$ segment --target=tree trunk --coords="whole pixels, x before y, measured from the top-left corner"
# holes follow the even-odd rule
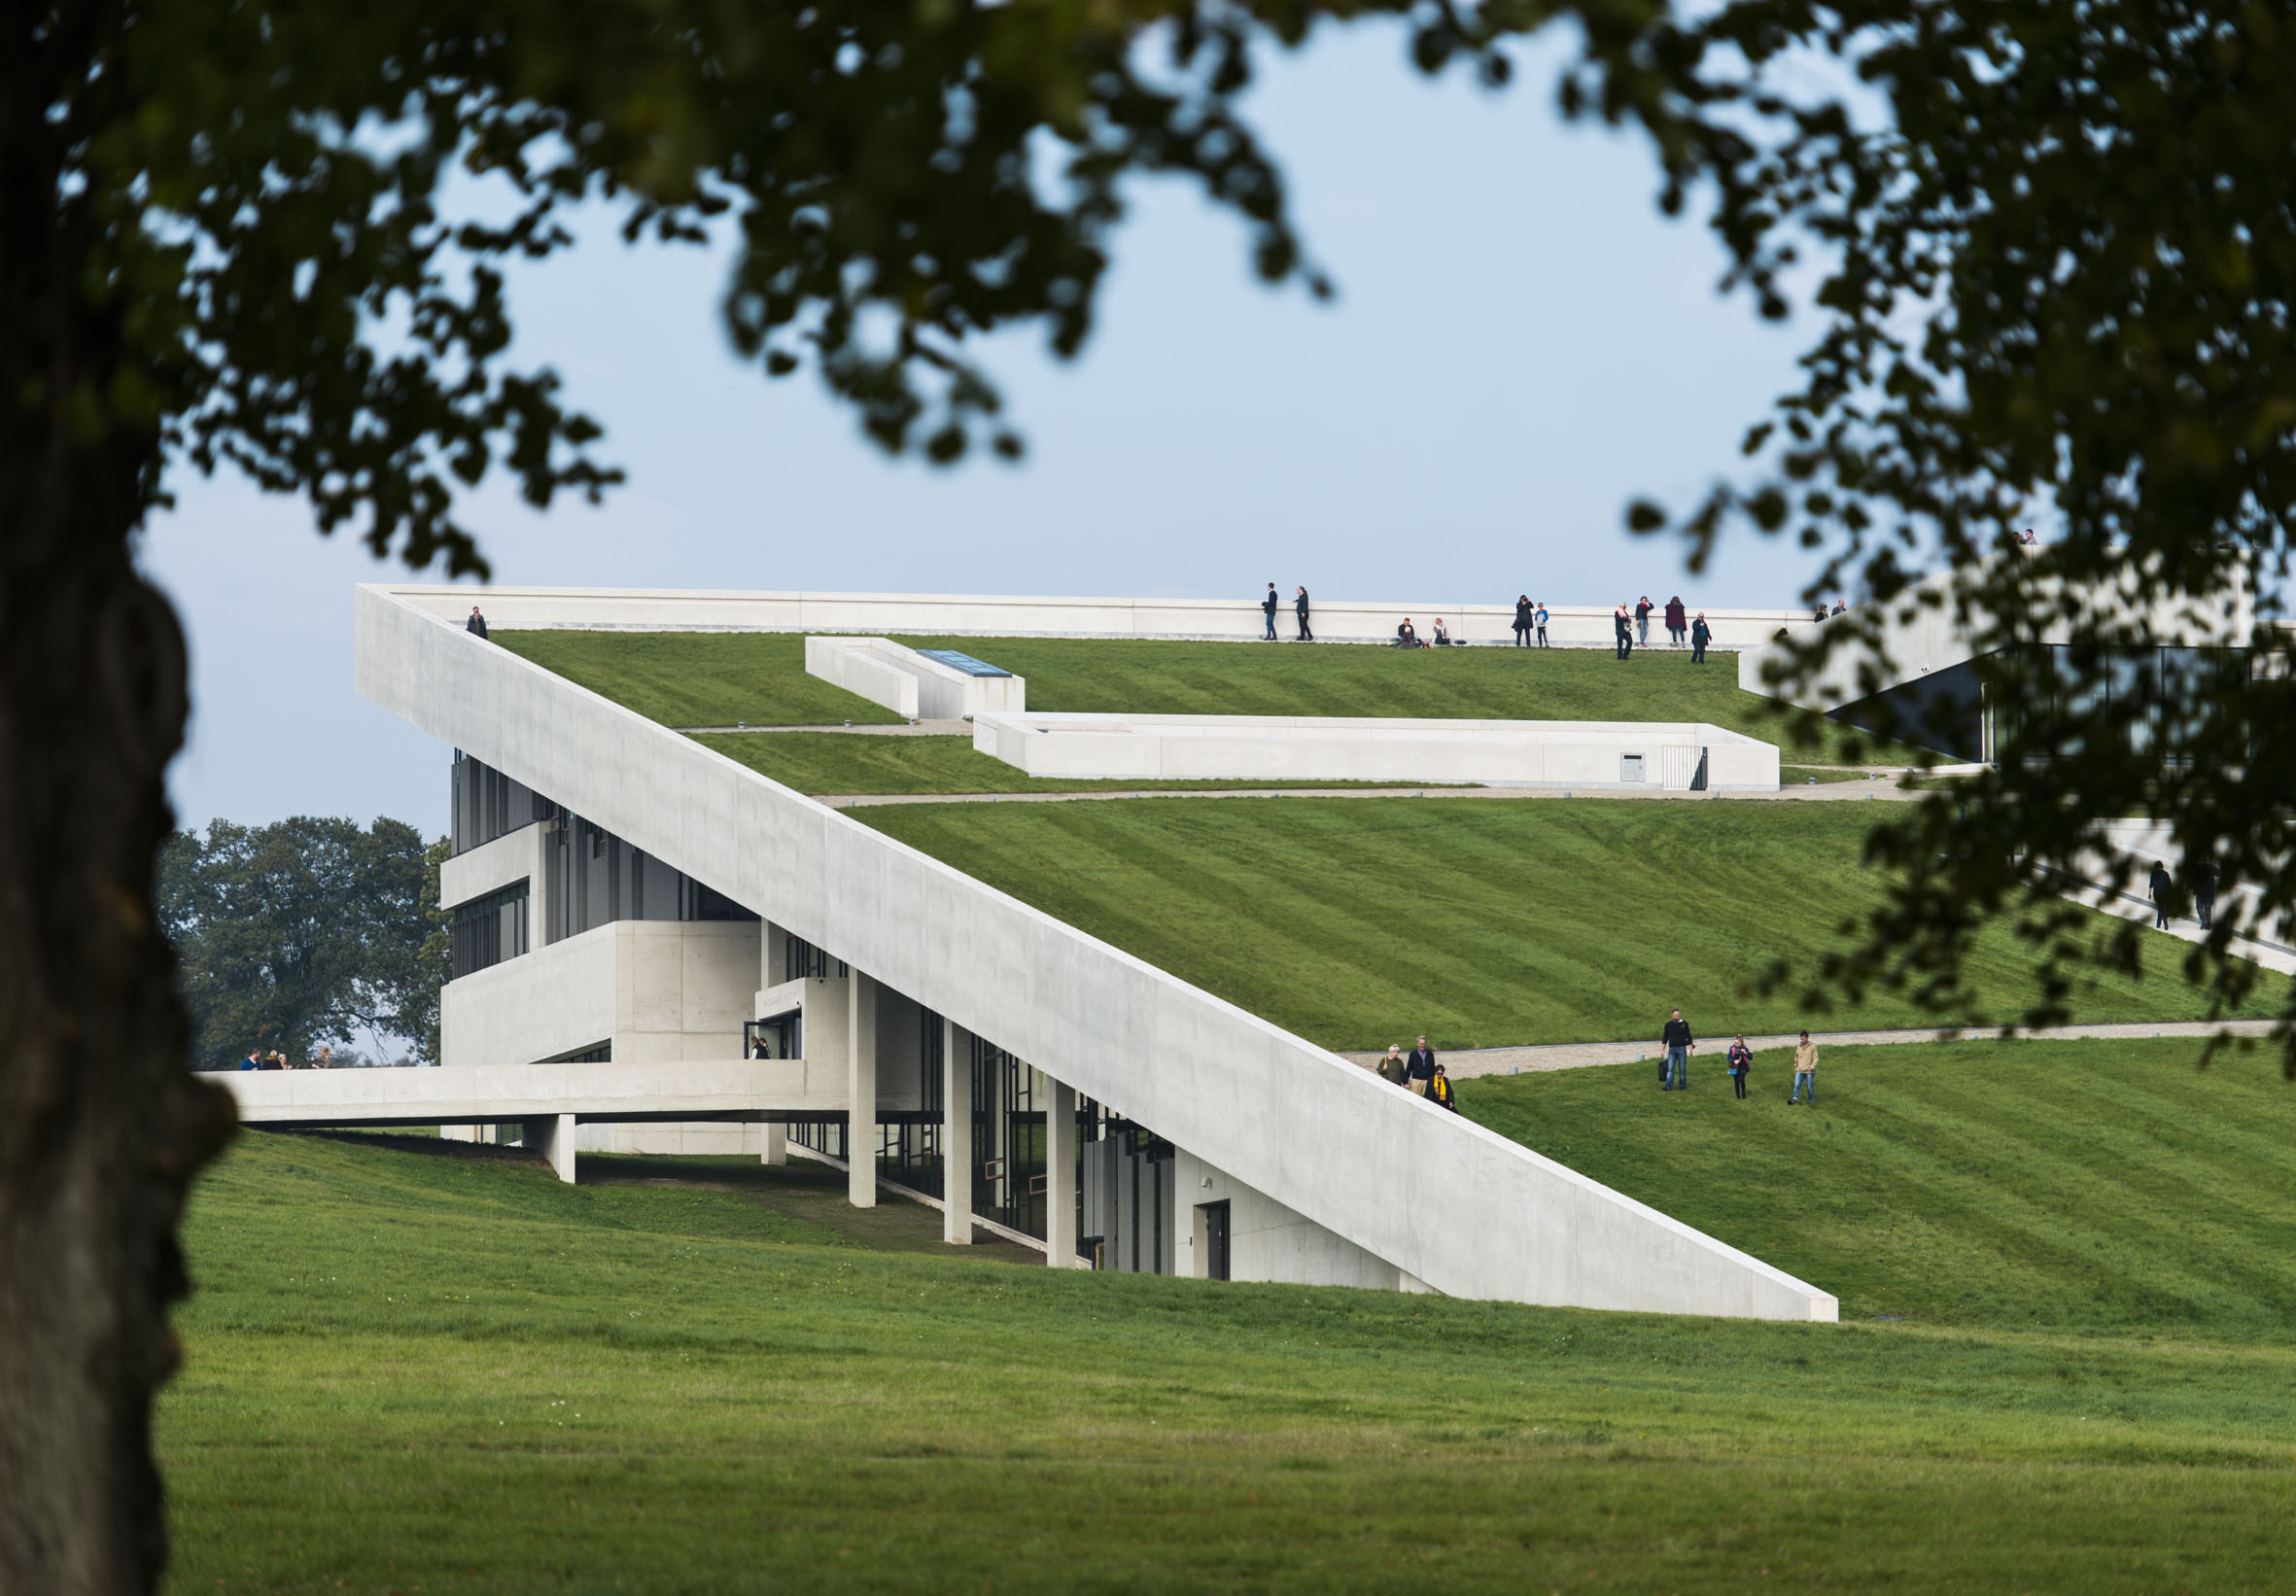
[[[0,43],[0,1593],[149,1592],[165,1561],[166,1530],[150,1437],[153,1398],[179,1359],[166,1309],[188,1287],[176,1232],[190,1179],[231,1133],[229,1097],[186,1070],[187,1028],[152,903],[155,850],[169,826],[163,771],[181,742],[187,708],[184,641],[169,605],[133,571],[129,541],[150,502],[161,443],[155,430],[115,413],[122,306],[96,301],[102,228],[67,196],[60,136],[41,124],[53,88],[26,67],[53,67],[54,28],[38,47],[17,29],[46,7],[12,12]]]

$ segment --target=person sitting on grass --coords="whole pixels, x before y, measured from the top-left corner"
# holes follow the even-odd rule
[[[1732,1079],[1735,1097],[1743,1101],[1747,1096],[1747,1080],[1752,1057],[1751,1050],[1742,1034],[1736,1036],[1727,1052],[1727,1070]]]
[[[1406,616],[1397,629],[1395,646],[1406,648],[1413,648],[1419,646],[1415,630],[1409,618]]]
[[[1448,646],[1451,642],[1444,621],[1439,615],[1433,623],[1433,644],[1440,646]]]
[[[1815,1106],[1815,1075],[1818,1059],[1818,1050],[1807,1030],[1799,1033],[1799,1041],[1794,1053],[1794,1079],[1792,1091],[1790,1094],[1790,1105],[1798,1101],[1805,1083],[1808,1090],[1808,1101]]]
[[[1444,1066],[1439,1063],[1434,1066],[1434,1073],[1427,1092],[1428,1097],[1449,1111],[1455,1113],[1459,1112],[1455,1100],[1452,1087]]]

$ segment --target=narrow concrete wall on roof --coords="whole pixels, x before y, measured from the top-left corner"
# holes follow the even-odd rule
[[[1010,673],[988,675],[962,669],[880,637],[811,636],[806,639],[806,669],[808,674],[911,718],[934,720],[967,719],[986,711],[1017,711],[1026,708],[1026,679]]]
[[[435,617],[460,626],[475,599],[497,629],[715,630],[972,637],[1026,636],[1208,640],[1262,642],[1265,621],[1257,599],[1218,600],[578,589],[406,585],[389,590]],[[1442,603],[1320,599],[1313,604],[1312,630],[1320,642],[1388,643],[1407,615],[1423,634],[1442,615],[1459,642],[1478,645],[1513,643],[1513,602]],[[1757,646],[1808,612],[1800,607],[1707,610],[1718,650]],[[1613,606],[1550,605],[1549,640],[1557,646],[1609,648],[1613,641]],[[1293,616],[1288,601],[1278,617],[1288,634]],[[1653,614],[1652,636],[1664,640],[1658,616]]]
[[[1392,1088],[1347,1061],[407,604],[373,586],[358,594],[357,686],[370,700],[533,786],[1083,1093],[1155,1130],[1286,1207],[1444,1294],[1593,1307],[1808,1320],[1835,1317],[1833,1297],[1478,1126]]]

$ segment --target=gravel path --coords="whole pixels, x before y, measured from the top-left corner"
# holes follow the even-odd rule
[[[1654,1066],[1662,1048],[1654,1039],[1643,1041],[1564,1044],[1448,1052],[1440,1055],[1447,1074],[1455,1079],[1641,1062]],[[2205,1037],[2220,1031],[2243,1036],[2268,1036],[2273,1021],[2236,1021],[2213,1024],[2203,1023],[2110,1024],[2052,1027],[2019,1032],[2021,1039],[2141,1039],[2155,1037]],[[1826,1048],[1988,1038],[1996,1032],[1923,1028],[1813,1032],[1823,1057]],[[1720,1073],[1730,1036],[1703,1037],[1691,1064],[1696,1073]],[[1793,1046],[1799,1036],[1791,1034],[1748,1035],[1748,1044],[1757,1051]],[[1383,1056],[1383,1051],[1339,1055],[1369,1069]]]

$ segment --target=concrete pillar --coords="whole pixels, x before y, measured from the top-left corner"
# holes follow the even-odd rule
[[[944,1113],[941,1140],[944,1162],[944,1241],[951,1244],[967,1245],[973,1242],[972,1177],[973,1164],[971,1097],[970,1032],[944,1018],[942,1091]]]
[[[523,1145],[549,1163],[562,1182],[576,1184],[575,1117],[572,1113],[527,1119],[523,1124]]]
[[[769,1123],[760,1127],[763,1132],[761,1162],[765,1165],[779,1166],[785,1165],[787,1161],[787,1126],[778,1123]]]
[[[876,1206],[875,1169],[877,1139],[876,982],[854,967],[848,984],[847,1048],[849,1084],[849,1202],[857,1207]]]
[[[1079,1149],[1077,1123],[1077,1094],[1071,1087],[1054,1082],[1047,1121],[1046,1241],[1048,1266],[1068,1268],[1077,1266],[1077,1163]]]

